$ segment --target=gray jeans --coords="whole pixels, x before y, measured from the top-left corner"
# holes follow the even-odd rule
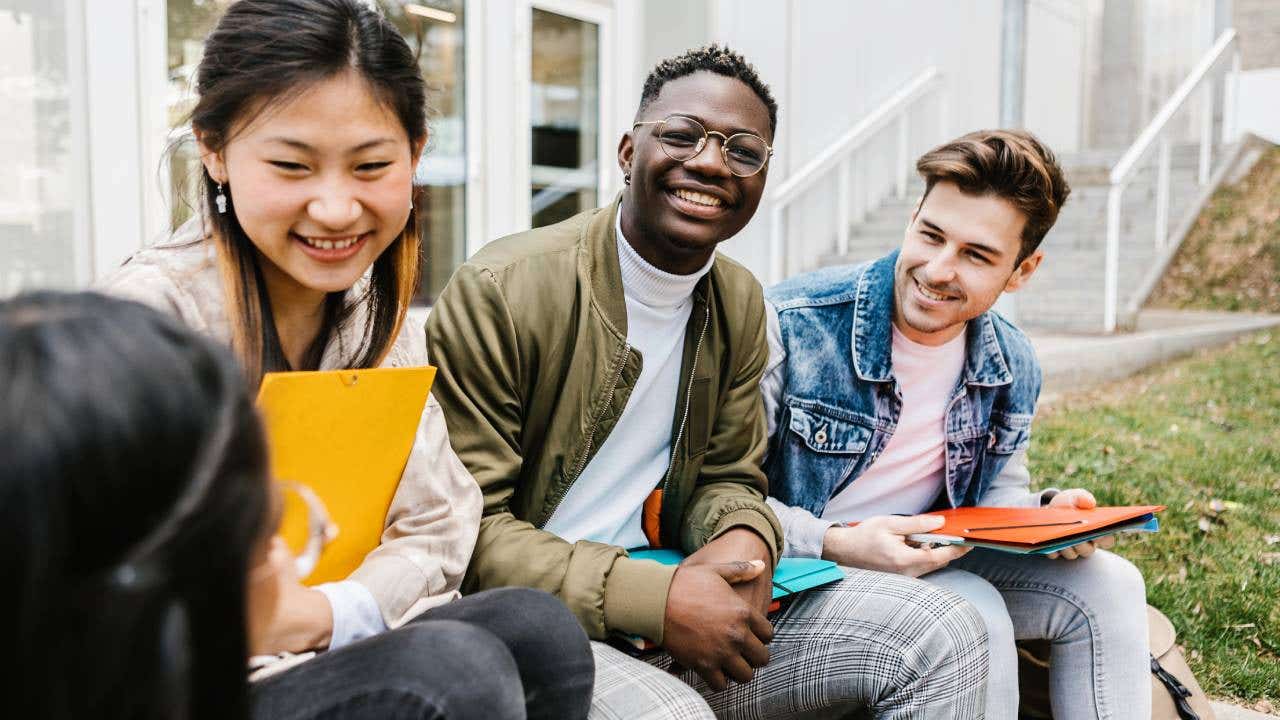
[[[990,674],[986,715],[989,720],[1016,720],[1019,696],[1015,640],[1036,639],[1051,640],[1050,693],[1054,717],[1058,720],[1097,720],[1150,717],[1151,696],[1145,587],[1141,573],[1128,561],[1104,550],[1077,560],[1052,560],[1036,555],[1023,556],[980,549],[921,579],[956,592],[975,606],[984,618],[989,638]]]
[[[599,642],[592,643],[596,659],[596,685],[589,717],[593,720],[701,719],[710,717],[751,719],[875,717],[895,720],[981,718],[984,704],[987,669],[983,623],[971,605],[952,593],[914,579],[866,570],[846,570],[846,580],[805,593],[774,620],[774,639],[770,645],[771,661],[746,685],[732,683],[725,691],[713,692],[693,671],[670,675],[671,656],[659,651],[640,661]]]

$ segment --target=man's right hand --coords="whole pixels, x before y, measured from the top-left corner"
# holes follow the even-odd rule
[[[767,570],[765,562],[755,560],[703,565],[679,565],[669,590],[664,622],[664,646],[678,664],[697,672],[715,691],[726,689],[729,678],[743,684],[750,681],[756,668],[762,667],[770,660],[766,645],[772,640],[772,626],[761,612],[744,601],[733,589],[734,584],[750,581]]]
[[[914,577],[918,577],[941,568],[969,552],[972,548],[964,546],[919,547],[905,539],[908,534],[933,532],[944,524],[943,518],[936,515],[906,516],[875,516],[850,527],[840,525],[829,527],[824,536],[822,557],[844,566],[889,572]]]

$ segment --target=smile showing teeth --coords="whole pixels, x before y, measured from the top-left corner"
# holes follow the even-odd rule
[[[319,249],[345,249],[350,247],[356,243],[360,238],[360,236],[354,236],[336,239],[316,238],[298,235],[299,238],[312,247]]]
[[[682,189],[677,189],[671,192],[676,196],[686,201],[701,205],[712,207],[718,207],[722,205],[722,201],[718,198],[704,193]]]
[[[942,295],[940,295],[929,290],[917,282],[916,285],[922,295],[928,299],[941,302],[949,300],[952,298]]]

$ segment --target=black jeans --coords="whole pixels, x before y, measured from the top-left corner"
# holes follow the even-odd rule
[[[404,626],[320,655],[292,669],[254,684],[250,689],[253,720],[317,720],[323,718],[398,720],[462,720],[581,719],[587,717],[594,680],[594,662],[588,639],[573,615],[561,602],[547,593],[523,588],[503,588],[478,593],[427,611]]]

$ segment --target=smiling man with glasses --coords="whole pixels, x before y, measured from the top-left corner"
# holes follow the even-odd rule
[[[764,192],[777,106],[754,70],[736,53],[712,45],[660,63],[645,83],[635,124],[620,140],[617,155],[626,188],[615,202],[560,223],[494,241],[459,268],[426,323],[430,358],[439,369],[434,392],[446,411],[454,449],[484,490],[485,513],[464,591],[519,584],[554,592],[568,605],[594,640],[597,673],[592,717],[665,718],[826,716],[866,711],[880,718],[976,717],[981,706],[986,662],[981,620],[958,596],[907,578],[857,570],[842,582],[809,592],[769,617],[771,571],[782,549],[781,528],[765,500],[765,426],[758,384],[768,355],[762,290],[750,272],[714,251],[750,221]],[[678,549],[689,556],[678,568],[629,557],[627,550],[656,546]],[[616,633],[646,637],[658,646],[633,658],[603,642]]]

